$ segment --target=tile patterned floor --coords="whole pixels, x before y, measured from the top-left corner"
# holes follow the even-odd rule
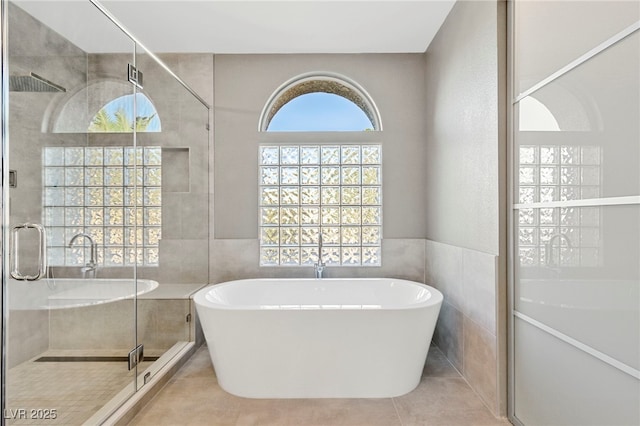
[[[142,411],[133,419],[130,425],[169,425],[220,426],[224,425],[293,426],[378,426],[472,426],[489,426],[510,425],[507,420],[495,418],[461,376],[451,365],[438,348],[433,346],[430,351],[421,382],[415,390],[401,397],[380,399],[245,399],[228,394],[218,386],[206,346],[202,346],[196,353]]]
[[[7,408],[3,414],[8,425],[81,425],[133,380],[134,371],[128,371],[126,362],[38,362],[28,361],[9,370],[7,384]],[[146,368],[150,363],[144,362],[139,367]]]

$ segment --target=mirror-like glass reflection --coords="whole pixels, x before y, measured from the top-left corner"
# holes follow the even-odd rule
[[[620,38],[616,36],[640,18],[638,8],[624,2],[571,3],[567,2],[521,2],[516,5],[514,86],[522,93],[539,84],[543,85],[514,102],[513,214],[514,284],[514,415],[524,424],[635,424],[639,422],[640,374],[640,128],[640,30]],[[598,52],[582,62],[575,60],[586,52]],[[574,21],[578,7],[583,20]],[[568,33],[585,35],[578,39]],[[605,383],[607,394],[599,390]],[[580,31],[588,26],[594,31]],[[562,74],[568,65],[574,67]]]

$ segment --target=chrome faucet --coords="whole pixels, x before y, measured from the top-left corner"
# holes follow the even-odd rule
[[[326,266],[324,262],[322,260],[322,250],[323,246],[322,239],[322,235],[321,230],[320,230],[318,242],[318,261],[314,264],[315,278],[319,279],[323,278],[323,274],[325,266]]]
[[[568,248],[572,248],[571,242],[566,235],[559,233],[554,235],[553,235],[545,245],[545,260],[546,266],[551,268],[555,266],[553,262],[552,256],[553,252],[553,242],[557,239],[559,239],[561,244],[563,239],[566,243]]]
[[[97,264],[97,245],[91,236],[85,233],[78,233],[72,237],[69,243],[69,248],[71,248],[73,244],[78,238],[83,237],[89,241],[90,245],[90,259],[81,270],[83,278],[87,277],[86,276],[87,272],[91,272],[90,276],[95,277],[96,270]]]

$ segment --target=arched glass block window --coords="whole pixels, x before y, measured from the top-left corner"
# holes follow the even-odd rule
[[[328,266],[380,266],[382,246],[382,146],[377,138],[366,138],[367,143],[346,143],[335,140],[331,135],[316,133],[324,131],[378,131],[382,128],[380,116],[372,99],[358,84],[342,76],[315,73],[297,77],[282,85],[272,96],[264,107],[259,126],[261,131],[314,132],[304,135],[304,144],[278,143],[277,138],[270,138],[269,144],[260,144],[258,156],[260,247],[260,266],[309,266],[321,260]]]
[[[259,131],[356,131],[369,130],[378,131],[382,130],[382,120],[374,101],[364,88],[354,81],[344,76],[328,72],[316,72],[301,75],[293,78],[281,85],[270,97],[262,111],[259,122]]]
[[[110,133],[129,132],[133,132],[135,122],[135,129],[139,132],[161,132],[161,123],[157,112],[151,101],[143,93],[137,93],[128,95],[121,96],[109,102],[102,107],[91,120],[88,127],[88,131],[93,133],[100,132]],[[135,97],[135,106],[137,114],[134,119],[134,95]]]

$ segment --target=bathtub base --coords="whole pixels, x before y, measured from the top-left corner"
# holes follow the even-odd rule
[[[209,351],[221,388],[234,395],[249,398],[386,398],[400,396],[413,390],[419,383],[431,340],[436,319],[433,311],[419,312],[376,312],[378,319],[367,312],[296,312],[297,316],[294,321],[286,312],[256,312],[240,314],[237,318],[229,319],[230,312],[224,312],[224,318],[208,318],[203,321],[210,325],[221,324],[205,331]],[[399,319],[415,326],[411,327],[397,323]],[[242,341],[237,340],[237,336],[251,336]]]
[[[247,398],[386,398],[400,396],[413,390],[420,381],[442,300],[441,292],[422,284],[392,279],[350,279],[344,280],[264,279],[231,282],[200,290],[194,298],[219,385],[228,393]]]

